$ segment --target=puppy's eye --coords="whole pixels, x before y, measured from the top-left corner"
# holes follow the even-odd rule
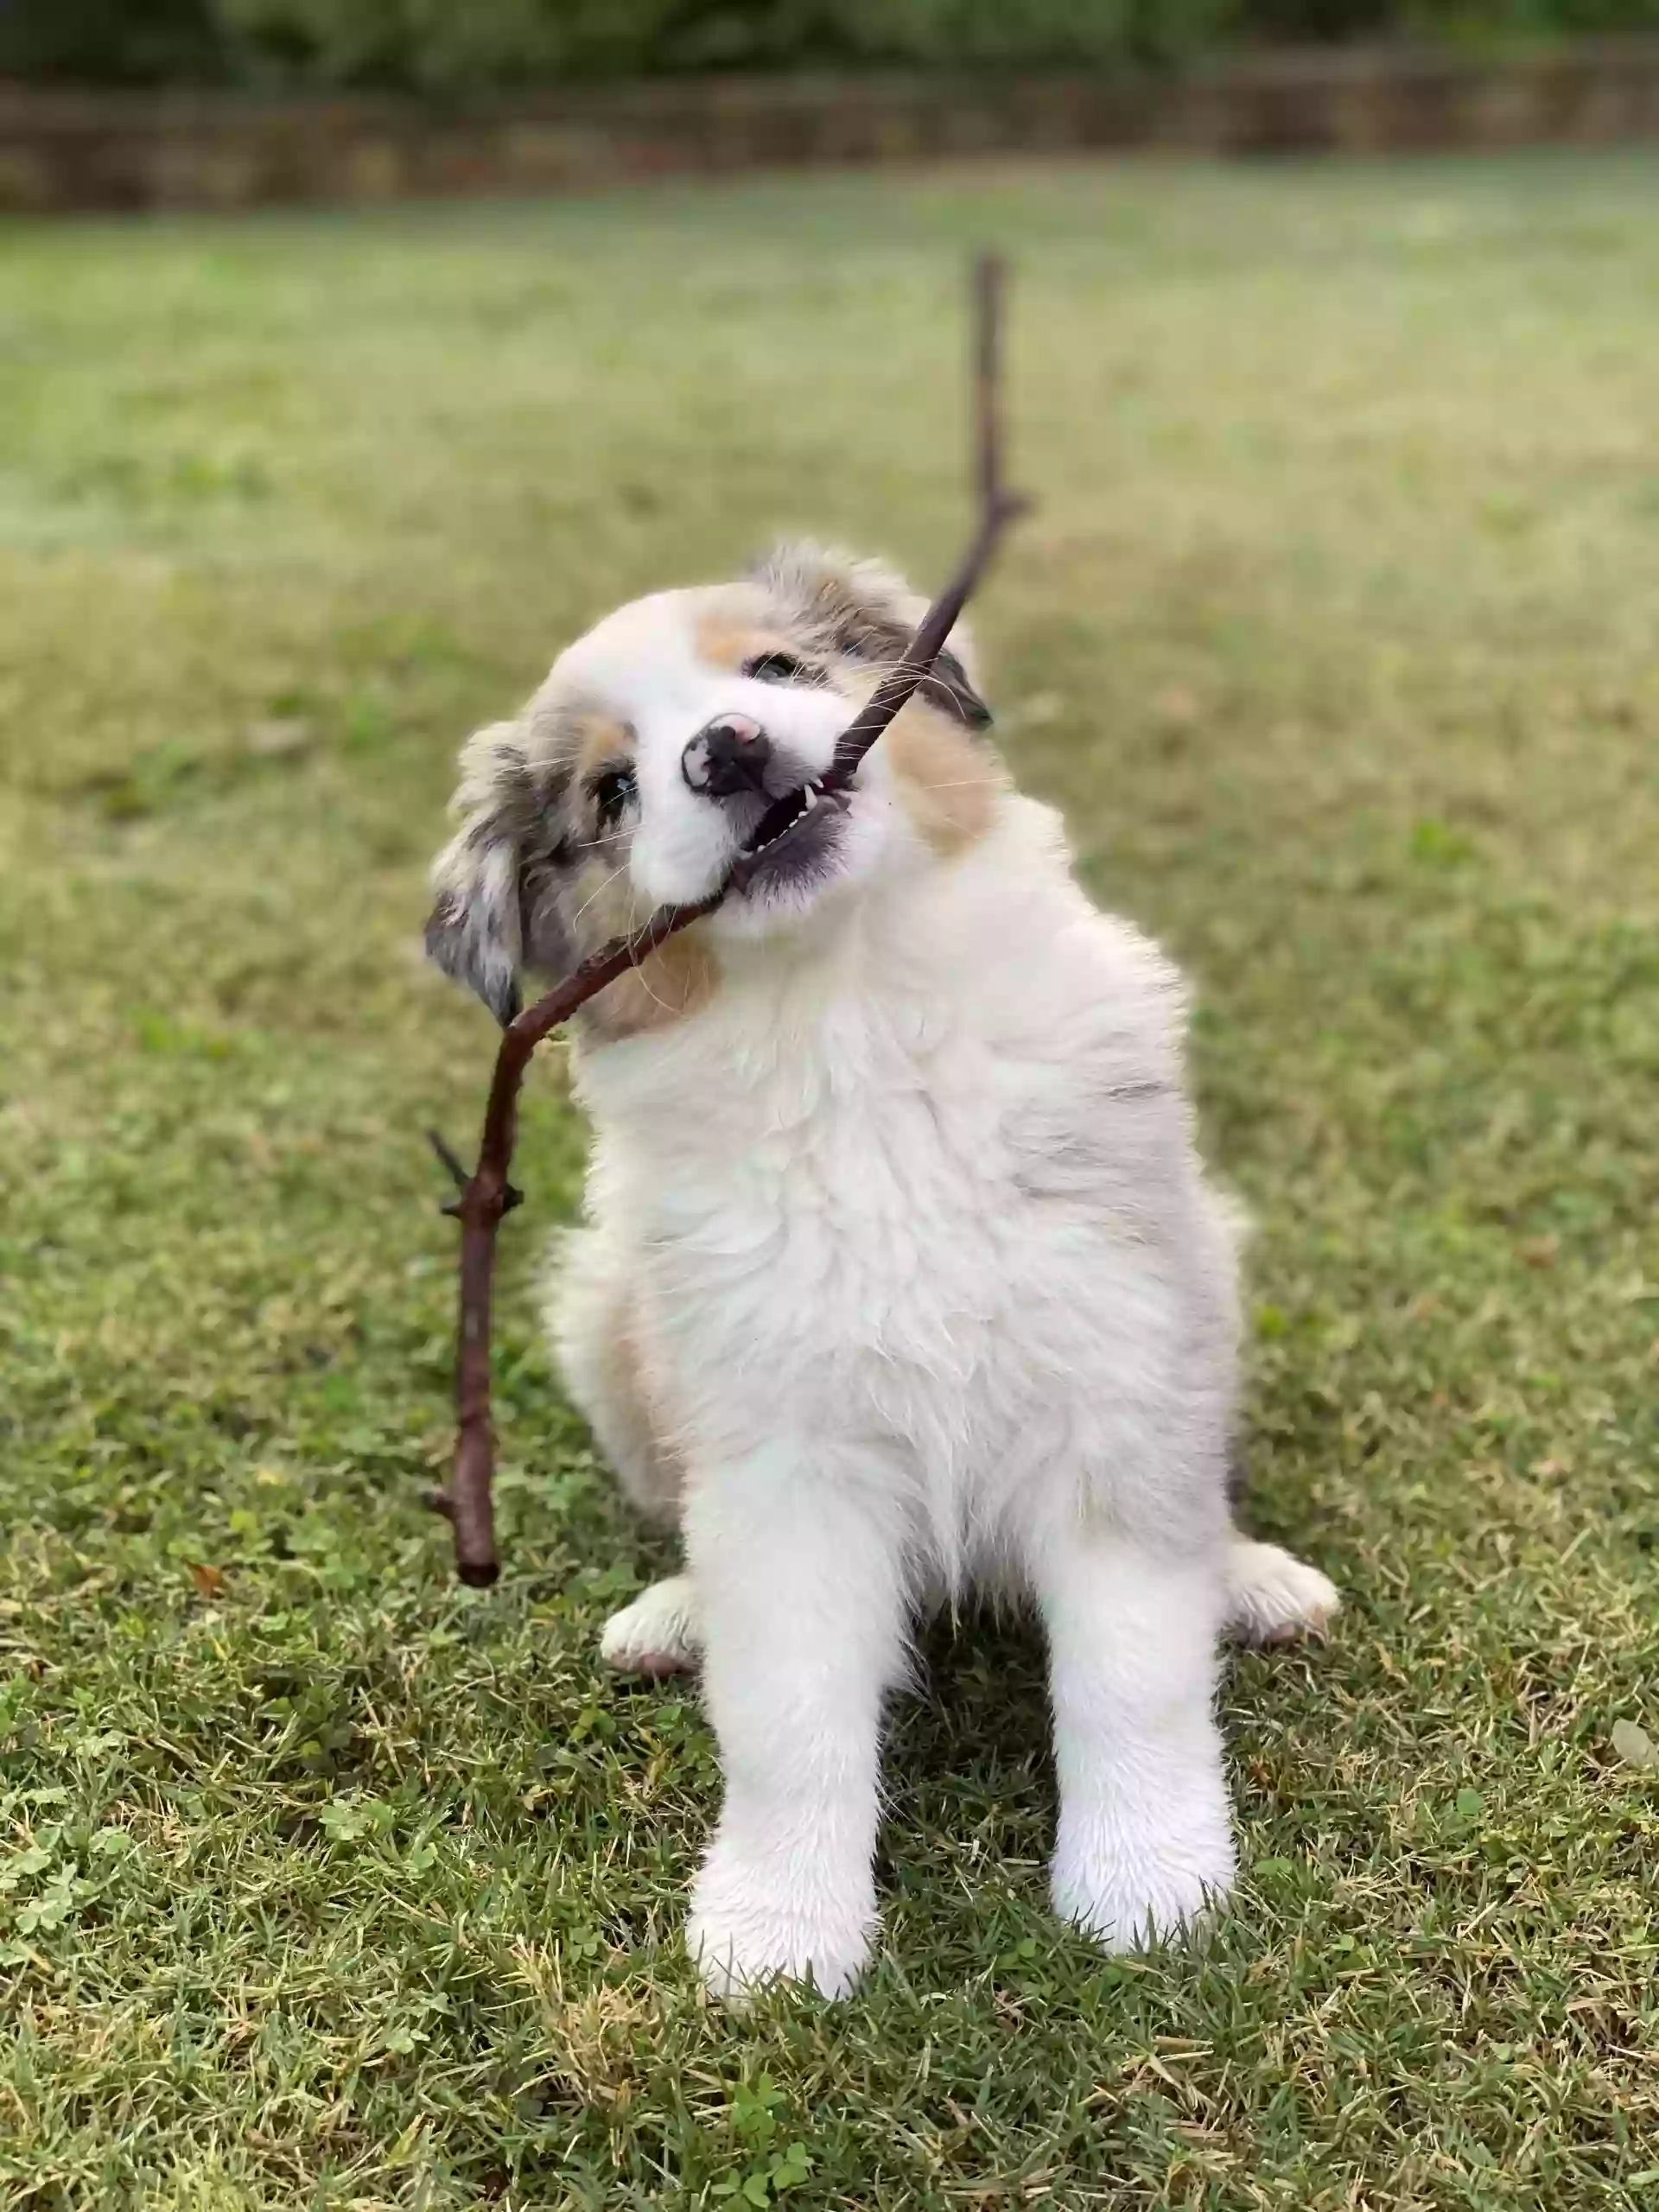
[[[743,663],[741,672],[746,677],[765,682],[781,683],[820,683],[823,680],[822,671],[786,652],[776,650],[755,657]]]
[[[634,770],[630,766],[618,766],[604,770],[594,778],[589,786],[601,827],[609,827],[618,821],[627,806],[638,801],[638,788]]]

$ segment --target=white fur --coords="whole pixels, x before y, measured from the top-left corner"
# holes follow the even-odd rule
[[[600,1641],[602,1658],[619,1670],[657,1676],[690,1669],[696,1664],[702,1650],[702,1629],[694,1586],[690,1577],[682,1573],[657,1582],[607,1621]]]
[[[1084,898],[1052,811],[999,789],[987,830],[947,858],[913,827],[879,747],[866,766],[827,879],[726,904],[706,925],[721,969],[718,990],[685,1019],[579,1052],[575,1086],[594,1128],[586,1228],[565,1243],[555,1268],[551,1323],[569,1385],[632,1495],[683,1520],[688,1572],[648,1591],[608,1624],[604,1656],[653,1672],[700,1660],[727,1785],[721,1819],[695,1891],[690,1941],[713,1988],[733,1996],[775,1974],[846,1990],[873,1939],[880,1722],[918,1607],[977,1584],[1032,1598],[1047,1626],[1061,1811],[1052,1882],[1058,1909],[1112,1948],[1195,1925],[1232,1882],[1234,1851],[1211,1696],[1223,1626],[1263,1638],[1322,1620],[1337,1602],[1324,1576],[1233,1531],[1225,1491],[1237,1342],[1236,1228],[1202,1176],[1183,1079],[1181,981],[1155,946]],[[690,594],[626,608],[564,657],[555,679],[599,696],[635,731],[640,808],[627,859],[640,906],[700,895],[730,863],[739,831],[679,774],[687,739],[715,713],[761,714],[810,774],[827,766],[847,701],[701,668],[690,645]]]
[[[845,1989],[871,1938],[880,1699],[901,1672],[909,1611],[924,1592],[981,1579],[1032,1589],[1049,1625],[1063,1811],[1053,1878],[1058,1908],[1112,1946],[1175,1931],[1230,1887],[1234,1861],[1211,1701],[1216,1634],[1230,1607],[1255,1629],[1266,1603],[1228,1584],[1234,1548],[1224,1492],[1236,1344],[1232,1244],[1198,1171],[1179,1081],[1179,987],[1161,956],[1123,925],[1095,913],[1072,883],[1053,817],[1012,798],[994,833],[947,868],[873,870],[856,901],[825,893],[821,926],[725,946],[726,982],[709,1008],[676,1028],[583,1055],[579,1089],[598,1132],[588,1197],[599,1268],[630,1283],[657,1403],[688,1469],[685,1535],[699,1622],[677,1592],[670,1620],[613,1628],[607,1655],[688,1657],[700,1631],[728,1796],[696,1898],[690,1937],[713,1986],[728,1993],[777,1973]],[[566,1360],[603,1433],[617,1419],[570,1358],[569,1308],[585,1296],[580,1273],[567,1277]]]
[[[1282,1643],[1303,1634],[1323,1635],[1341,1603],[1334,1585],[1319,1570],[1274,1545],[1236,1537],[1230,1550],[1226,1575],[1228,1627],[1243,1640],[1267,1645]]]
[[[1252,1541],[1235,1532],[1230,1538],[1223,1582],[1225,1632],[1243,1642],[1268,1646],[1325,1633],[1340,1605],[1340,1595],[1325,1573],[1273,1544]],[[652,1675],[693,1670],[703,1649],[702,1621],[692,1578],[683,1573],[657,1582],[607,1621],[601,1639],[601,1656],[620,1671]]]

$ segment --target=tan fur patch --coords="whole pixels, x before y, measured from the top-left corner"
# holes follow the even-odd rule
[[[581,1017],[594,1039],[608,1043],[664,1029],[700,1010],[713,996],[719,984],[719,964],[696,928],[670,939],[637,969],[620,977],[588,1004]]]
[[[575,716],[571,726],[572,751],[577,778],[583,785],[593,775],[611,762],[631,759],[633,749],[633,734],[624,721],[600,712],[587,712]]]
[[[709,609],[696,618],[695,634],[698,655],[707,664],[735,673],[747,662],[770,652],[795,652],[799,644],[779,628],[744,620],[736,610]]]
[[[943,857],[959,853],[985,834],[993,823],[999,798],[1007,787],[1007,775],[995,754],[953,719],[918,702],[913,702],[898,715],[883,741],[893,776],[897,797],[913,828]]]
[[[660,1495],[652,1499],[652,1510],[676,1515],[684,1487],[685,1468],[683,1454],[666,1435],[638,1336],[636,1312],[631,1301],[623,1312],[612,1342],[610,1354],[613,1385],[631,1402],[634,1419],[650,1440],[654,1488],[660,1487]]]

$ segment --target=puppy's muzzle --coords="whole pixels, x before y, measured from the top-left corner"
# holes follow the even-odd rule
[[[688,742],[682,757],[683,779],[691,790],[715,799],[747,794],[767,797],[766,772],[772,757],[772,743],[760,726],[749,716],[731,713],[711,721]]]

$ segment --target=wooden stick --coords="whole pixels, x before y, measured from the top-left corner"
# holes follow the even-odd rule
[[[503,1034],[493,1077],[475,1170],[447,1211],[461,1222],[456,1370],[457,1440],[449,1485],[435,1501],[453,1523],[458,1573],[465,1583],[487,1587],[499,1574],[492,1497],[494,1441],[491,1405],[491,1339],[494,1253],[499,1221],[520,1198],[507,1178],[516,1135],[518,1097],[535,1046],[594,996],[682,930],[714,911],[730,890],[746,887],[756,861],[753,854],[739,860],[716,890],[699,903],[660,907],[634,935],[607,944],[511,1022]],[[955,576],[928,611],[899,662],[837,741],[832,766],[819,784],[832,804],[844,804],[859,764],[927,677],[1007,526],[1027,506],[1003,482],[1000,406],[1000,333],[1004,264],[988,253],[975,264],[975,477],[979,511],[976,533]],[[441,1159],[459,1181],[464,1173],[440,1139],[433,1140]],[[794,833],[788,828],[767,847],[770,861]]]
[[[719,904],[724,888],[699,904],[662,907],[632,937],[607,944],[510,1023],[504,1033],[494,1067],[475,1170],[455,1202],[443,1210],[461,1222],[456,1374],[457,1440],[450,1483],[441,1508],[453,1522],[460,1579],[480,1587],[493,1584],[499,1573],[493,1517],[493,1430],[492,1418],[491,1337],[494,1251],[499,1221],[520,1198],[507,1178],[516,1136],[518,1096],[535,1046],[597,993],[650,956],[662,943]]]

